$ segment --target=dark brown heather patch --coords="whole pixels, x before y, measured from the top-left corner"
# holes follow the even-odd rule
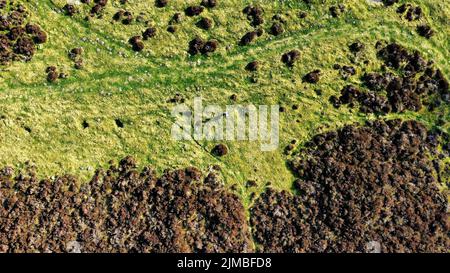
[[[250,6],[246,6],[243,11],[244,14],[247,15],[247,18],[252,26],[256,27],[263,24],[264,22],[264,17],[263,19],[264,11],[261,6],[256,6],[248,5]]]
[[[419,35],[424,37],[428,39],[430,39],[435,33],[433,29],[428,25],[421,25],[417,26],[416,30]]]
[[[310,72],[303,77],[303,81],[309,83],[315,84],[316,83],[320,80],[321,72],[321,71],[317,69],[315,70]]]
[[[399,14],[405,19],[409,21],[415,21],[420,20],[423,15],[423,12],[421,7],[416,5],[412,5],[411,3],[405,3],[398,7],[396,11]]]
[[[206,41],[201,38],[197,36],[192,40],[189,43],[188,53],[191,55],[195,55],[199,54],[208,55],[215,52],[219,46],[219,45],[218,41],[213,39],[208,41]]]
[[[36,52],[38,44],[42,44],[47,42],[47,34],[42,30],[40,26],[29,22],[29,15],[24,6],[12,1],[2,1],[3,8],[0,11],[0,65],[8,65],[15,61],[30,61]]]
[[[218,3],[217,2],[219,1],[215,0],[202,0],[201,5],[207,8],[212,8],[216,7]]]
[[[81,185],[72,177],[66,176],[48,180],[38,181],[33,171],[14,177],[12,168],[5,168],[0,173],[0,252],[169,252],[251,252],[250,237],[243,206],[237,195],[227,192],[213,172],[204,177],[201,172],[194,168],[187,168],[183,170],[167,171],[159,178],[149,167],[138,173],[134,159],[127,157],[117,166],[112,166],[107,170],[98,170],[90,182]]]
[[[293,67],[295,63],[300,57],[300,51],[296,50],[292,50],[282,55],[281,61],[289,67]]]
[[[248,45],[255,41],[258,36],[258,33],[256,31],[252,31],[247,33],[240,39],[239,45],[244,46]]]
[[[155,0],[155,6],[159,8],[162,8],[167,6],[169,2],[168,0]]]
[[[346,126],[338,131],[317,135],[307,144],[301,156],[297,156],[290,163],[292,170],[299,178],[294,184],[298,194],[279,192],[269,189],[258,198],[251,210],[251,221],[254,239],[262,252],[447,252],[450,246],[449,227],[446,214],[447,208],[446,196],[439,191],[434,173],[435,169],[428,155],[437,153],[436,146],[437,135],[429,131],[417,121],[373,121],[365,126]]]
[[[344,87],[341,91],[340,97],[331,97],[329,101],[337,107],[343,104],[348,104],[351,108],[358,104],[361,112],[368,113],[386,114],[391,112],[418,111],[422,109],[425,104],[431,110],[443,103],[450,103],[450,98],[449,83],[440,70],[435,68],[432,62],[425,60],[418,51],[410,52],[402,46],[396,43],[390,43],[380,48],[377,54],[379,59],[384,62],[384,68],[379,72],[367,72],[362,78],[364,85],[362,88],[350,85]]]
[[[210,30],[212,27],[213,23],[211,19],[203,17],[203,18],[200,19],[196,24],[196,26],[202,29],[206,30]]]
[[[253,61],[247,64],[245,68],[248,71],[254,72],[259,70],[260,69],[261,63],[259,61],[255,60],[256,61]]]
[[[204,7],[202,6],[190,6],[185,9],[185,14],[190,17],[197,16],[201,14],[204,10]]]

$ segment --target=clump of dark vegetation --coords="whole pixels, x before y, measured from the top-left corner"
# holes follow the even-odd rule
[[[75,60],[80,57],[81,57],[84,51],[83,48],[79,47],[75,48],[74,48],[69,51],[68,55],[71,60]]]
[[[24,6],[13,1],[5,1],[1,3],[3,7],[0,11],[0,65],[8,65],[15,61],[30,61],[34,55],[37,49],[37,45],[47,43],[47,34],[39,25],[30,23],[28,18],[29,16]]]
[[[75,14],[79,13],[79,11],[77,7],[75,5],[71,4],[66,4],[63,8],[64,11],[66,15],[71,16],[75,15]]]
[[[310,72],[303,77],[303,81],[314,84],[320,81],[321,71],[317,69],[311,72]]]
[[[123,18],[125,11],[123,10],[119,10],[113,15],[112,19],[115,21],[119,21]]]
[[[185,14],[190,17],[201,15],[200,14],[204,11],[204,7],[202,6],[191,6],[187,8],[186,7]]]
[[[155,6],[159,8],[162,8],[167,6],[169,2],[169,0],[155,0]]]
[[[14,171],[10,168],[4,168],[0,173],[0,246],[0,252],[185,252],[246,252],[251,250],[250,238],[243,206],[238,197],[230,193],[222,186],[216,174],[210,173],[204,179],[201,172],[194,168],[187,168],[183,170],[167,171],[159,178],[151,168],[145,168],[140,174],[136,169],[136,163],[131,157],[127,157],[117,166],[113,165],[107,170],[98,170],[90,182],[81,184],[70,176],[61,177],[39,181],[33,170],[14,176]]]
[[[245,7],[243,11],[244,14],[247,15],[247,19],[250,21],[251,25],[256,27],[257,26],[262,25],[264,22],[264,17],[263,19],[264,11],[260,6],[254,6],[250,5],[246,7]]]
[[[356,70],[355,67],[347,65],[343,65],[338,68],[339,70],[339,72],[343,79],[345,79],[345,80],[352,76],[356,74]]]
[[[87,120],[83,120],[82,124],[81,124],[84,130],[85,129],[89,128],[90,125]]]
[[[358,101],[361,112],[384,114],[391,112],[418,111],[425,105],[433,108],[435,104],[441,104],[441,102],[450,103],[450,98],[449,85],[442,72],[438,69],[433,68],[432,62],[427,62],[417,51],[410,53],[407,49],[400,45],[395,43],[391,43],[381,48],[378,52],[378,56],[391,71],[377,72],[370,72],[365,74],[362,78],[364,85],[368,90],[364,91],[354,86],[347,86],[342,89],[340,97],[331,97],[329,101],[338,107],[342,104],[349,104],[352,108]],[[387,93],[384,96],[382,92]]]
[[[205,41],[199,37],[197,37],[190,41],[189,46],[188,52],[192,55],[196,55],[200,53],[203,47],[204,47]]]
[[[249,180],[248,182],[247,180],[246,187],[247,188],[253,188],[258,186],[257,182],[254,180]]]
[[[284,34],[284,28],[283,24],[279,22],[276,22],[271,26],[269,34],[270,33],[272,35],[277,36],[282,34],[283,32]]]
[[[349,45],[349,48],[351,52],[356,53],[360,52],[365,49],[365,45],[362,43],[358,41],[356,41]]]
[[[171,33],[175,33],[177,30],[177,26],[171,25],[170,24],[167,28],[167,31]]]
[[[303,19],[307,17],[308,15],[308,13],[304,11],[300,11],[298,14],[298,17],[301,19]]]
[[[201,38],[199,37],[195,37],[189,44],[188,54],[195,55],[200,54],[207,55],[216,51],[219,45],[217,40],[213,40],[205,41]]]
[[[209,30],[211,29],[213,25],[213,21],[211,19],[203,17],[203,18],[200,19],[196,24],[196,26],[200,28],[205,30]]]
[[[296,50],[292,50],[282,55],[282,59],[281,59],[283,63],[287,65],[289,67],[293,67],[295,63],[300,57],[300,51]]]
[[[206,42],[201,50],[201,52],[203,55],[207,55],[216,51],[218,47],[218,41],[216,40],[210,40]]]
[[[183,103],[185,102],[185,98],[183,98],[183,96],[177,93],[177,94],[168,100],[168,102],[173,103],[174,103],[178,104]]]
[[[383,4],[386,6],[391,6],[398,2],[398,0],[382,0]]]
[[[259,70],[260,66],[261,66],[259,61],[253,61],[249,63],[248,63],[245,68],[248,71],[254,72]]]
[[[157,31],[155,27],[148,27],[142,34],[143,39],[146,40],[147,40],[156,36]]]
[[[251,224],[253,228],[253,235],[262,252],[447,252],[450,246],[449,229],[447,222],[447,199],[439,190],[434,173],[435,168],[428,156],[437,154],[437,143],[439,136],[429,131],[420,123],[413,121],[390,120],[370,122],[364,127],[348,125],[337,131],[316,135],[310,142],[306,143],[304,150],[289,164],[299,178],[294,185],[299,195],[293,195],[287,192],[276,192],[270,188],[257,199],[251,211]]]
[[[144,42],[143,44],[142,37],[140,36],[133,36],[133,37],[129,39],[129,43],[133,46],[132,47],[133,50],[138,52],[143,50],[145,47]]]
[[[85,18],[85,20],[90,20],[91,17],[95,17],[102,18],[103,16],[103,11],[104,11],[107,4],[108,4],[108,0],[81,0],[80,2],[90,7],[90,9],[88,14]],[[62,8],[63,13],[68,16],[73,16],[80,13],[81,12],[80,8],[75,5],[76,4],[66,3]],[[113,19],[114,20],[118,21],[119,20],[121,16],[123,16],[125,11],[121,10],[114,14]],[[122,4],[124,4],[128,1],[124,0],[119,1]]]
[[[280,14],[275,14],[272,18],[272,19],[275,23],[279,22],[277,23],[285,24],[287,22],[285,18]]]
[[[115,118],[115,123],[118,128],[124,128],[125,126],[124,122],[120,119],[118,117],[116,120]]]
[[[54,66],[50,66],[46,68],[47,77],[47,81],[51,83],[56,81],[58,77],[57,68]]]
[[[128,11],[125,11],[123,14],[122,18],[121,19],[122,24],[126,25],[130,25],[133,21],[134,20],[134,16],[133,16],[132,12]]]
[[[396,11],[399,15],[400,13],[400,17],[407,20],[411,22],[414,21],[420,21],[425,15],[423,10],[419,5],[415,5],[410,3],[405,3],[401,5],[396,9]],[[430,25],[422,23],[422,24],[416,26],[416,30],[419,35],[429,39],[435,34],[435,32],[431,27]]]
[[[182,22],[183,18],[183,17],[182,13],[175,13],[172,17],[169,22],[169,24],[173,25],[174,24],[178,24]]]
[[[105,8],[108,3],[108,0],[95,0],[93,1],[86,0],[82,1],[82,3],[90,5],[92,1],[94,4],[90,11],[90,16],[92,17],[96,16],[98,17],[102,17],[102,14]]]
[[[252,31],[247,33],[240,39],[239,45],[244,46],[248,45],[255,41],[258,36],[258,32],[256,31]]]
[[[45,71],[47,74],[47,81],[51,83],[56,81],[58,79],[64,79],[68,77],[68,76],[66,73],[62,72],[58,72],[58,70],[56,66],[48,66]]]
[[[82,58],[78,59],[74,62],[74,67],[75,69],[80,70],[84,68],[85,66],[84,62]]]
[[[84,49],[80,47],[76,47],[78,48],[74,48],[69,51],[68,56],[74,63],[74,67],[77,69],[82,69],[84,66],[84,62],[83,57]]]
[[[342,4],[340,4],[336,6],[334,5],[329,8],[330,15],[335,18],[339,17],[341,14],[345,12],[345,6]]]
[[[211,153],[216,156],[222,157],[223,156],[227,155],[229,151],[228,152],[228,147],[224,144],[218,144],[213,148]]]
[[[201,5],[207,8],[212,8],[216,7],[218,3],[217,4],[217,0],[202,0]]]

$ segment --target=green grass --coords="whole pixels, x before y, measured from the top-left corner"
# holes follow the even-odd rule
[[[421,5],[426,15],[422,22],[428,22],[438,33],[429,41],[415,33],[417,23],[400,19],[393,6],[388,8],[359,0],[343,1],[349,10],[340,18],[330,18],[327,7],[339,1],[322,1],[309,7],[301,1],[243,1],[235,0],[219,1],[219,6],[201,15],[214,19],[214,28],[207,32],[195,27],[196,18],[185,17],[176,34],[170,34],[165,30],[172,15],[199,1],[172,0],[167,8],[158,9],[153,6],[153,0],[130,0],[126,7],[136,15],[143,11],[145,19],[158,28],[158,37],[145,42],[146,49],[140,53],[133,52],[127,42],[128,38],[141,33],[146,28],[142,22],[127,26],[111,22],[111,17],[120,5],[114,0],[107,8],[103,19],[83,20],[87,10],[73,17],[65,16],[59,11],[66,1],[37,0],[32,2],[22,1],[31,13],[32,21],[39,23],[49,34],[49,41],[40,48],[30,63],[16,63],[0,69],[0,165],[11,165],[21,169],[29,162],[36,165],[41,177],[67,173],[71,173],[86,181],[97,167],[105,167],[109,160],[118,160],[127,155],[135,156],[141,166],[151,165],[160,172],[167,168],[196,166],[206,172],[211,165],[220,164],[225,184],[239,184],[239,191],[248,206],[249,191],[245,187],[246,180],[257,180],[260,192],[269,181],[278,189],[290,189],[294,177],[285,165],[289,157],[283,154],[284,147],[294,138],[301,144],[314,134],[340,127],[345,124],[377,118],[373,115],[367,116],[346,107],[335,109],[328,101],[329,95],[336,95],[343,86],[349,83],[357,83],[364,70],[362,60],[370,60],[369,70],[377,70],[381,64],[375,57],[374,46],[377,40],[396,41],[411,49],[417,49],[428,59],[433,59],[446,76],[450,78],[449,54],[450,14],[450,3],[446,1],[407,1]],[[243,142],[229,142],[230,154],[221,158],[212,157],[209,152],[216,142],[173,141],[170,136],[173,119],[170,114],[173,104],[166,102],[177,93],[181,94],[190,104],[195,96],[203,96],[205,104],[231,105],[230,94],[238,94],[238,104],[281,104],[289,110],[281,116],[280,148],[276,151],[263,153],[259,152],[259,143]],[[286,33],[275,38],[265,34],[252,45],[244,47],[237,46],[237,42],[251,28],[241,10],[249,3],[258,3],[265,8],[265,30],[269,28],[273,14],[283,13],[288,22]],[[354,59],[358,74],[345,82],[332,67],[333,63],[351,64],[352,55],[346,47],[357,39],[367,44],[363,55]],[[188,43],[195,35],[220,41],[220,49],[210,57],[191,57],[186,53]],[[45,68],[49,65],[56,65],[71,76],[52,85],[46,82]],[[67,54],[69,48],[84,47],[85,70],[75,70]],[[430,127],[435,126],[436,114],[424,111],[417,113],[406,113],[391,116],[421,120]],[[299,49],[302,57],[293,69],[286,68],[280,61],[282,53],[292,49]],[[255,59],[262,61],[264,66],[258,74],[258,83],[251,83],[244,65]],[[301,78],[305,73],[318,68],[324,75],[318,85],[303,84]],[[448,119],[450,111],[446,105],[437,110]],[[125,128],[117,128],[114,121],[118,117],[125,123]],[[299,11],[308,11],[308,17],[302,20],[297,17]],[[91,126],[84,130],[82,124],[85,119]],[[299,110],[290,110],[293,104],[299,104]],[[321,96],[316,95],[315,89],[323,90]],[[31,133],[25,131],[25,127],[31,128]]]

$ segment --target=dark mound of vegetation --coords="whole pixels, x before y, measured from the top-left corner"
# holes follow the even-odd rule
[[[280,34],[284,33],[284,28],[282,24],[278,22],[275,22],[270,29],[270,34],[275,36],[282,35]]]
[[[248,63],[245,68],[248,71],[253,71],[251,72],[258,71],[261,65],[259,61],[253,61],[249,63]]]
[[[420,20],[423,15],[423,12],[421,7],[419,6],[415,6],[410,3],[405,3],[398,7],[396,11],[399,14],[407,20],[410,21],[415,21]]]
[[[30,23],[28,19],[29,15],[23,6],[12,1],[3,1],[0,10],[0,65],[7,65],[15,61],[30,61],[35,54],[38,44],[42,44],[47,42],[47,34],[43,31],[39,25]]]
[[[71,16],[72,16],[78,13],[79,11],[75,5],[73,4],[67,4],[63,7],[63,11],[64,11],[66,15]]]
[[[255,41],[258,36],[258,34],[256,31],[252,31],[247,33],[240,39],[239,45],[244,46],[251,44],[254,40]]]
[[[145,47],[144,42],[143,44],[142,37],[140,36],[134,36],[129,39],[129,43],[132,47],[133,50],[138,52],[143,50]],[[146,34],[145,32],[144,34]]]
[[[428,25],[421,25],[417,26],[416,30],[419,35],[424,37],[428,39],[430,39],[435,33],[433,29]]]
[[[249,20],[251,25],[256,27],[257,26],[262,25],[264,22],[264,17],[263,19],[264,11],[260,6],[256,6],[248,5],[250,6],[246,6],[243,11],[244,14],[247,15],[247,19]]]
[[[309,83],[316,83],[320,80],[321,72],[321,71],[317,69],[311,72],[310,72],[303,77],[303,81]]]
[[[411,53],[404,47],[396,43],[391,43],[381,48],[378,52],[378,58],[384,62],[386,68],[381,72],[374,72],[366,73],[362,78],[364,85],[368,90],[361,90],[354,86],[347,86],[342,89],[340,97],[331,97],[330,100],[337,108],[342,104],[349,104],[352,108],[358,101],[361,112],[384,114],[391,112],[418,111],[425,105],[431,110],[443,103],[450,103],[450,98],[449,83],[440,70],[433,67],[433,62],[426,61],[417,51]]]
[[[204,10],[204,7],[202,6],[191,6],[186,8],[185,13],[187,16],[191,17],[200,15]]]
[[[340,5],[334,6],[334,5],[329,8],[330,15],[335,18],[339,17],[344,13],[346,9],[344,5],[342,4],[338,4]]]
[[[200,54],[207,55],[216,51],[219,45],[217,40],[212,40],[206,41],[201,38],[197,36],[191,42],[190,40],[188,52],[189,54],[194,55]]]
[[[155,6],[159,8],[162,8],[167,6],[169,2],[168,0],[156,0],[155,2]]]
[[[439,191],[435,175],[436,170],[428,156],[436,153],[436,140],[440,138],[418,122],[393,120],[372,122],[363,127],[346,126],[338,131],[317,135],[306,146],[302,155],[295,158],[290,164],[294,172],[300,178],[294,183],[299,195],[276,191],[269,189],[259,197],[251,211],[251,223],[255,240],[263,252],[448,252],[450,244],[446,197]]]
[[[208,8],[212,8],[216,7],[218,3],[217,4],[217,0],[202,0],[201,5]]]
[[[391,6],[398,2],[398,0],[382,0],[382,3],[386,6]]]
[[[281,61],[289,67],[293,67],[295,63],[300,57],[300,51],[296,50],[292,50],[282,55]]]
[[[199,20],[196,24],[196,26],[202,29],[207,30],[211,29],[213,24],[212,20],[208,18],[203,18]]]
[[[220,157],[223,156],[227,155],[229,151],[228,147],[224,144],[217,144],[212,150],[212,154]]]
[[[90,5],[92,1],[94,5],[92,7],[90,11],[90,16],[92,17],[96,16],[101,17],[103,12],[105,8],[108,3],[108,0],[97,0],[91,1],[86,0],[82,1],[82,3]]]
[[[244,209],[238,197],[225,190],[214,173],[210,173],[206,178],[202,178],[202,173],[194,168],[165,172],[159,179],[151,169],[145,168],[141,173],[137,172],[134,160],[128,156],[120,162],[119,166],[111,166],[108,171],[99,170],[90,182],[80,185],[74,178],[66,176],[48,180],[38,181],[33,171],[14,177],[12,168],[5,168],[0,174],[0,252],[245,252],[250,250],[249,235]]]

